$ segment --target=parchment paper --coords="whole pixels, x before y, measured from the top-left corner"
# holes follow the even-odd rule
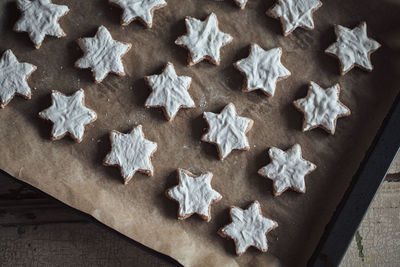
[[[324,6],[314,14],[316,27],[314,31],[297,30],[288,37],[282,37],[280,22],[266,16],[265,12],[275,1],[249,0],[246,10],[241,10],[231,1],[168,0],[168,6],[155,12],[153,28],[147,29],[137,22],[125,27],[119,25],[121,10],[108,4],[107,0],[77,1],[55,1],[69,6],[70,11],[60,22],[68,37],[60,39],[47,37],[39,50],[34,49],[27,34],[13,32],[12,28],[19,14],[13,1],[1,0],[0,9],[1,36],[0,51],[11,48],[19,59],[37,65],[38,69],[28,81],[33,89],[31,101],[17,96],[4,110],[0,110],[0,168],[71,206],[89,214],[108,226],[145,245],[170,256],[187,266],[258,265],[305,265],[343,193],[350,181],[391,104],[399,87],[398,70],[399,54],[385,42],[399,25],[399,6],[396,2],[355,0],[324,1]],[[158,143],[158,149],[153,158],[155,174],[152,178],[137,173],[129,185],[124,186],[118,168],[102,166],[102,160],[110,149],[108,133],[114,129],[125,133],[138,124],[142,124],[147,138]],[[53,88],[69,95],[80,88],[85,90],[87,105],[98,113],[98,120],[87,128],[83,142],[78,144],[67,138],[53,142],[49,140],[51,124],[38,118],[38,112],[50,106],[50,93]],[[102,84],[96,85],[89,70],[74,69],[73,64],[82,54],[75,41],[80,37],[91,37],[102,23],[108,28],[115,39],[132,43],[133,47],[123,59],[127,76],[122,78],[112,75],[107,77]],[[235,257],[233,241],[220,238],[216,233],[219,228],[230,221],[228,206],[233,205],[245,208],[254,199],[260,201],[264,215],[278,221],[279,227],[268,235],[270,251],[262,254],[253,248],[240,257]],[[196,216],[183,221],[176,220],[177,204],[165,197],[164,191],[177,183],[175,171],[179,166],[195,173],[210,171],[214,173],[213,187],[223,195],[223,199],[212,207],[212,220],[208,224]],[[306,95],[307,84],[311,79],[325,88],[338,82],[342,85],[341,100],[352,110],[352,116],[338,120],[336,135],[331,136],[320,130],[301,133],[302,115],[292,106],[292,101]],[[267,49],[279,46],[283,48],[283,64],[293,73],[290,78],[279,82],[275,96],[271,99],[258,92],[241,93],[243,76],[231,66],[233,62],[248,55],[249,45],[252,41]],[[202,63],[192,67],[186,67],[187,51],[175,45],[173,40],[186,32],[184,21],[185,15],[203,19],[212,11],[217,14],[221,30],[234,36],[233,42],[222,50],[221,66]],[[285,150],[295,143],[301,144],[305,158],[317,164],[318,169],[306,178],[307,191],[305,195],[290,191],[279,197],[272,197],[272,183],[257,174],[257,170],[268,163],[267,148],[274,145]],[[249,134],[251,149],[247,152],[237,151],[221,162],[213,145],[200,142],[206,124],[201,116],[204,111],[219,112],[228,102],[234,102],[240,115],[252,118],[256,122]],[[384,46],[371,56],[375,69],[371,74],[356,69],[343,77],[339,76],[338,61],[324,54],[324,49],[335,40],[333,23],[353,27],[363,20],[367,21],[369,34]],[[191,76],[193,81],[189,91],[197,105],[196,109],[181,110],[173,122],[167,122],[159,109],[146,110],[143,105],[150,92],[142,77],[160,72],[167,61],[174,62],[178,74]]]

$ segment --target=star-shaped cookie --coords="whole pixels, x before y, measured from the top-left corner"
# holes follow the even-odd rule
[[[303,132],[317,127],[321,127],[329,133],[333,135],[335,132],[337,118],[348,116],[351,114],[350,110],[339,100],[340,88],[340,84],[335,84],[334,86],[324,89],[314,82],[310,82],[308,95],[304,98],[293,101],[294,106],[300,111],[304,113]]]
[[[166,0],[108,0],[112,3],[119,6],[124,10],[121,21],[121,25],[126,25],[130,24],[133,20],[139,19],[146,27],[150,28],[152,27],[153,15],[154,11],[163,7],[167,5]]]
[[[230,238],[234,240],[237,255],[239,256],[246,252],[246,251],[251,245],[263,252],[267,252],[268,248],[266,235],[272,230],[278,227],[278,223],[263,216],[260,205],[258,201],[254,201],[248,208],[244,210],[235,206],[231,206],[230,210],[230,214],[232,221],[231,223],[225,226],[218,231],[219,235],[225,238]]]
[[[95,79],[95,83],[100,83],[110,72],[121,76],[125,76],[124,67],[122,61],[122,56],[130,50],[132,44],[116,41],[114,40],[106,27],[100,26],[96,34],[93,38],[84,38],[78,39],[78,43],[84,53],[83,57],[76,61],[75,66],[79,68],[91,68]]]
[[[252,128],[253,120],[243,117],[237,115],[234,104],[230,103],[221,111],[220,115],[210,112],[204,112],[203,115],[209,126],[208,132],[202,136],[201,141],[208,142],[217,145],[220,159],[222,160],[229,155],[231,151],[235,149],[242,150],[249,150],[250,148],[246,134]]]
[[[274,196],[279,196],[280,195],[289,188],[301,193],[305,193],[306,189],[304,179],[306,175],[316,169],[316,165],[302,158],[301,148],[299,144],[296,144],[286,151],[284,151],[278,148],[272,147],[268,151],[271,161],[270,163],[259,170],[258,173],[263,176],[272,180],[273,182]]]
[[[211,205],[221,200],[222,196],[211,187],[212,173],[209,172],[196,176],[188,171],[182,169],[178,169],[178,177],[179,183],[178,185],[166,190],[167,197],[176,201],[179,203],[178,215],[178,219],[183,220],[189,217],[195,213],[202,217],[205,221],[209,222],[211,219],[210,209],[211,211]]]
[[[235,4],[241,8],[242,9],[244,9],[246,5],[248,0],[234,0]]]
[[[180,37],[175,41],[175,43],[189,50],[189,54],[188,65],[190,66],[196,64],[205,59],[206,59],[218,66],[220,62],[220,49],[232,41],[232,37],[230,35],[220,31],[218,27],[218,23],[217,16],[212,12],[203,22],[195,18],[190,17],[186,17],[185,21],[187,30],[187,34]]]
[[[243,87],[243,92],[250,92],[259,89],[267,95],[272,97],[274,95],[276,87],[276,83],[281,80],[286,78],[291,75],[290,71],[283,66],[281,62],[282,48],[274,48],[266,51],[256,44],[252,44],[250,50],[250,55],[246,58],[239,60],[233,65],[246,76],[246,81]]]
[[[375,51],[381,46],[379,43],[372,39],[367,36],[367,26],[365,22],[363,22],[357,27],[351,29],[338,25],[335,26],[335,31],[337,38],[336,42],[328,47],[325,51],[327,54],[332,55],[338,58],[340,62],[341,74],[342,75],[346,74],[349,71],[355,66],[357,66],[367,71],[372,71],[373,67],[371,62],[370,55]]]
[[[105,158],[103,164],[106,166],[120,166],[121,174],[124,180],[124,184],[128,184],[136,172],[141,172],[150,176],[153,176],[153,167],[151,163],[151,158],[157,147],[157,143],[147,140],[144,136],[141,125],[137,125],[130,133],[126,134],[113,130],[110,135],[111,146],[111,151]]]
[[[3,108],[11,101],[15,94],[19,94],[27,99],[31,99],[31,90],[28,84],[27,85],[27,80],[32,73],[36,70],[37,66],[27,63],[20,63],[16,57],[10,49],[4,52],[0,60],[0,107]]]
[[[286,36],[292,32],[298,27],[310,30],[314,29],[313,13],[323,5],[319,0],[277,0],[277,3],[273,6],[267,11],[267,15],[280,20],[282,24],[283,31],[283,35]]]
[[[46,35],[53,36],[60,38],[66,35],[57,21],[63,16],[68,13],[69,9],[67,6],[54,4],[49,0],[16,0],[18,8],[21,12],[21,18],[15,23],[14,30],[18,32],[27,32],[30,38],[34,44],[36,49],[39,49]]]
[[[183,76],[178,76],[176,72],[172,63],[168,62],[165,67],[162,73],[158,75],[146,76],[145,79],[147,83],[152,90],[152,92],[145,102],[145,107],[162,107],[167,120],[173,120],[173,119],[180,108],[194,108],[195,104],[190,96],[188,92],[189,87],[191,83],[191,77]]]
[[[58,91],[52,91],[51,100],[52,98],[52,105],[45,110],[39,113],[39,116],[44,119],[49,120],[53,123],[51,134],[51,140],[58,140],[64,137],[68,133],[78,143],[82,141],[85,129],[84,130],[85,125],[95,121],[97,117],[95,112],[84,105],[84,91],[80,89],[70,96],[66,96]]]

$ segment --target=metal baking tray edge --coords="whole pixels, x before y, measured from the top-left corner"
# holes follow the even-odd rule
[[[338,266],[346,252],[363,218],[366,213],[386,175],[389,168],[399,149],[400,143],[400,92],[396,98],[389,112],[383,121],[376,135],[358,169],[344,195],[337,207],[329,223],[326,225],[325,230],[312,256],[308,262],[308,266],[312,267],[329,266]]]

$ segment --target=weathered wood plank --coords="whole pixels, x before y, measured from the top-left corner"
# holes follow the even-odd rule
[[[63,205],[48,196],[18,182],[13,178],[6,175],[0,172],[0,226],[17,225],[37,225],[46,223],[69,222],[79,222],[86,221],[85,218]]]
[[[170,261],[160,258],[149,252],[147,248],[123,238],[119,235],[87,220],[87,217],[79,213],[51,198],[18,182],[13,178],[0,173],[0,266],[174,266]]]
[[[392,174],[396,174],[400,173],[400,154],[399,152],[391,165],[390,170],[389,168],[389,173]]]
[[[367,213],[363,221],[342,262],[342,266],[400,266],[400,183],[394,182],[385,182],[382,186]]]
[[[113,233],[92,223],[55,223],[43,225],[31,225],[3,227],[0,226],[0,260],[1,266],[162,266],[173,266],[173,265],[151,254],[139,247],[133,245],[128,241]]]

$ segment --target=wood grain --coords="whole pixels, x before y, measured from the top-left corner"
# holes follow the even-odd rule
[[[133,245],[129,242],[110,232],[94,224],[86,222],[76,222],[72,223],[55,223],[40,225],[27,225],[0,227],[0,261],[2,266],[173,266],[173,265]]]
[[[346,255],[342,262],[342,266],[400,266],[400,209],[399,205],[400,201],[400,183],[394,182],[385,182],[382,186],[374,201],[368,211],[348,250]]]
[[[40,192],[31,188],[0,172],[0,266],[162,266],[174,266],[170,259],[166,260],[157,256],[142,246],[123,238],[118,234],[91,222],[87,217]]]

